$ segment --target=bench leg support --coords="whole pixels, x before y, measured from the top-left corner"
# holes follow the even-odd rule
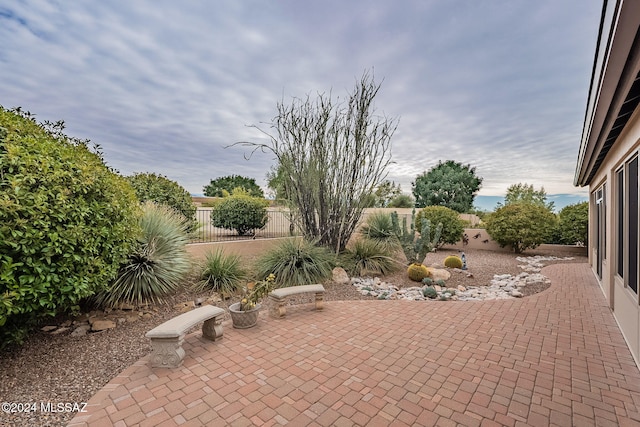
[[[278,318],[280,318],[286,316],[286,298],[280,299],[271,297],[272,305],[270,312],[271,317]]]
[[[152,367],[177,368],[181,363],[185,356],[185,352],[182,346],[184,339],[184,335],[174,338],[155,338],[151,340],[152,349],[151,360]]]
[[[207,320],[203,324],[202,329],[202,333],[204,338],[209,340],[214,341],[223,337],[222,316],[217,316]]]
[[[323,309],[324,301],[324,293],[320,292],[319,292],[315,294],[315,306],[316,310],[321,310]]]

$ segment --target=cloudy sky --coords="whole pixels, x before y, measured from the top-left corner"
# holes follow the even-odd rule
[[[355,1],[333,0],[318,2],[293,0],[211,1],[0,1],[0,105],[9,108],[19,106],[36,114],[39,120],[65,120],[68,134],[101,144],[108,164],[126,175],[136,172],[156,172],[176,181],[195,194],[212,179],[234,173],[253,177],[262,185],[274,158],[260,153],[245,161],[246,148],[224,148],[240,140],[260,142],[264,137],[249,126],[271,121],[279,101],[327,91],[343,97],[367,69],[383,84],[376,101],[376,111],[400,120],[391,144],[394,163],[388,173],[408,193],[416,176],[441,161],[452,160],[473,166],[484,181],[479,196],[503,196],[508,186],[520,182],[543,186],[548,194],[586,195],[584,190],[572,186],[602,2],[594,0],[379,0]]]

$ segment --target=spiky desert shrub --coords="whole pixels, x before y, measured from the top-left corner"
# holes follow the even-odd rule
[[[149,302],[155,303],[163,301],[164,297],[173,293],[178,288],[191,266],[189,257],[185,247],[189,240],[188,234],[189,220],[169,206],[146,202],[143,206],[143,214],[140,220],[142,231],[137,247],[129,256],[128,260],[120,269],[116,279],[107,290],[100,292],[95,298],[98,305],[110,307],[125,303],[137,305]]]
[[[195,215],[197,209],[193,202],[190,193],[176,182],[171,180],[164,176],[151,173],[138,173],[127,177],[127,179],[134,189],[137,197],[141,202],[152,201],[158,204],[168,205],[175,209],[188,219],[190,220],[190,231],[195,230],[197,226],[197,222]]]
[[[385,249],[389,252],[399,251],[401,248],[398,238],[396,234],[391,214],[383,212],[374,212],[367,216],[366,220],[360,229],[360,232],[365,238],[374,242]]]
[[[268,220],[267,210],[268,202],[264,199],[257,198],[248,196],[244,194],[234,194],[224,198],[214,205],[211,212],[211,218],[213,226],[237,231],[238,235],[245,235],[254,230],[263,228],[266,224]]]
[[[200,276],[202,281],[195,286],[199,290],[210,289],[225,295],[229,295],[234,293],[240,289],[242,282],[247,276],[247,271],[243,268],[241,256],[233,254],[226,254],[223,250],[219,249],[215,251],[207,253],[205,261]]]
[[[7,110],[0,106],[0,296],[0,346],[21,341],[30,327],[35,326],[42,318],[78,308],[79,301],[99,291],[116,276],[119,267],[131,251],[139,232],[138,218],[139,204],[130,185],[106,166],[100,156],[87,147],[87,142],[64,136],[62,121],[52,125],[38,124],[30,115],[19,110]]]
[[[531,203],[512,203],[498,209],[487,218],[486,223],[486,229],[490,236],[495,241],[502,247],[507,246],[511,246],[515,253],[520,253],[527,249],[536,247],[545,242],[553,231],[557,221],[556,216],[545,207]]]
[[[372,274],[376,275],[380,274],[384,275],[399,269],[399,263],[393,258],[387,255],[390,253],[386,247],[372,240],[360,239],[354,242],[351,248],[348,248],[344,255],[347,268],[351,275],[361,275]]]
[[[445,244],[454,244],[461,240],[464,232],[465,222],[459,217],[459,213],[445,206],[428,206],[419,211],[416,215],[416,230],[420,233],[421,227],[422,219],[427,219],[432,224],[442,224],[441,234],[436,247],[440,248]]]
[[[276,283],[280,287],[320,283],[330,278],[332,274],[332,270],[335,265],[336,258],[333,252],[327,248],[303,239],[288,238],[283,240],[279,245],[268,251],[256,261],[256,273],[259,279],[263,279],[274,273],[276,277]]]

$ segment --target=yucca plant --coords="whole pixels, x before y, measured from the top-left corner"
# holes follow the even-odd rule
[[[170,207],[163,205],[157,205],[152,202],[146,202],[143,206],[143,214],[140,220],[142,233],[135,250],[129,257],[127,262],[120,268],[116,279],[107,290],[96,295],[95,299],[99,306],[113,307],[123,303],[137,305],[149,302],[153,303],[162,302],[164,297],[172,293],[176,290],[191,267],[190,259],[185,247],[189,240],[188,232],[191,222],[177,211]]]
[[[240,255],[230,254],[225,254],[224,250],[219,249],[214,252],[210,252],[206,254],[206,258],[200,276],[201,280],[196,286],[196,290],[202,290],[209,289],[218,292],[223,295],[230,295],[236,293],[248,275],[242,266],[242,261]]]
[[[380,274],[385,275],[399,269],[399,262],[388,256],[388,250],[382,245],[376,241],[365,239],[359,239],[353,244],[352,248],[347,250],[345,254],[345,264],[351,275]]]
[[[335,262],[335,254],[326,247],[319,246],[312,242],[302,239],[292,239],[285,239],[281,244],[264,254],[256,263],[256,273],[261,280],[272,274],[275,274],[277,286],[282,287],[317,283],[330,279]]]
[[[365,224],[362,225],[360,232],[365,238],[376,243],[387,251],[387,253],[399,251],[401,248],[398,238],[395,232],[394,226],[391,214],[383,212],[374,212],[367,217]]]

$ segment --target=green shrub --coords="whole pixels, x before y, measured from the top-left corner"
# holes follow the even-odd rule
[[[126,180],[106,167],[99,154],[90,151],[84,142],[68,137],[62,133],[62,123],[47,127],[39,124],[27,114],[17,110],[9,111],[0,106],[0,295],[4,295],[0,304],[0,323],[5,325],[0,331],[0,346],[21,341],[30,327],[35,326],[41,318],[76,309],[80,300],[100,290],[116,276],[118,268],[130,252],[139,233],[139,204],[131,187]]]
[[[190,220],[190,231],[194,230],[197,226],[197,221],[195,215],[197,209],[193,202],[190,193],[176,182],[171,180],[166,177],[152,173],[138,173],[126,178],[134,189],[137,197],[141,202],[152,201],[156,203],[170,206]]]
[[[442,223],[442,229],[437,245],[438,249],[445,244],[454,244],[461,240],[464,232],[465,222],[459,217],[459,213],[449,208],[442,206],[428,206],[419,211],[416,215],[415,223],[417,231],[421,231],[420,223],[423,218],[429,220],[431,224],[435,224]]]
[[[529,203],[512,203],[498,209],[487,218],[486,223],[486,228],[491,238],[495,241],[502,247],[510,245],[515,253],[520,253],[527,249],[536,247],[545,242],[553,231],[556,224],[556,216],[545,207]]]
[[[120,268],[117,278],[108,289],[99,293],[95,298],[96,303],[101,306],[112,307],[125,303],[137,305],[149,302],[161,302],[165,296],[169,295],[176,290],[190,269],[190,259],[185,247],[189,240],[188,233],[190,222],[181,214],[169,206],[156,204],[149,201],[143,205],[143,215],[140,220],[142,231],[137,247],[129,257],[128,261]]]
[[[303,239],[287,238],[274,248],[266,252],[256,263],[256,273],[259,279],[263,279],[272,273],[276,276],[276,283],[281,287],[320,283],[331,278],[336,259],[334,253],[325,247],[319,246]]]
[[[238,235],[245,235],[254,230],[263,228],[266,224],[268,220],[267,210],[268,200],[247,196],[243,194],[235,194],[223,199],[214,205],[211,212],[211,218],[213,226],[237,231]]]
[[[351,275],[364,275],[368,274],[379,275],[385,275],[398,269],[399,263],[388,255],[388,250],[383,246],[375,241],[364,239],[360,239],[354,242],[352,249],[347,249],[346,254],[345,253],[347,269]]]
[[[196,286],[198,290],[210,289],[225,295],[230,295],[235,293],[242,287],[242,281],[246,280],[247,274],[245,270],[242,266],[242,261],[240,255],[230,254],[225,254],[223,250],[219,249],[214,252],[207,253],[205,262],[200,276],[202,281]]]
[[[444,262],[444,266],[448,268],[456,268],[460,269],[464,266],[463,265],[461,258],[453,255],[445,258]]]
[[[578,242],[582,242],[587,247],[588,233],[588,223],[589,209],[588,202],[582,202],[564,207],[559,213],[558,218],[559,220],[558,225],[559,243],[570,245],[574,245]]]
[[[389,203],[387,207],[392,208],[411,208],[415,206],[415,202],[414,198],[407,194],[401,194],[394,197]]]
[[[388,253],[397,251],[401,249],[399,241],[395,231],[391,213],[379,212],[375,212],[367,216],[365,223],[360,229],[360,233],[367,239],[376,243],[387,251]]]

